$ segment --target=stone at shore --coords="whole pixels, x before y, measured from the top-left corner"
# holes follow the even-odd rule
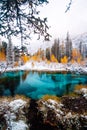
[[[24,98],[20,96],[17,98],[15,97],[11,98],[13,97],[5,98],[7,97],[2,98],[1,96],[0,101],[0,130],[86,130],[87,128],[87,98],[83,95],[86,95],[87,91],[87,88],[81,89],[77,91],[76,89],[75,93],[78,95],[74,96],[69,96],[67,95],[60,98],[60,99],[56,97],[54,98],[51,96],[50,95],[48,99],[44,98],[43,98],[37,101],[32,99]]]

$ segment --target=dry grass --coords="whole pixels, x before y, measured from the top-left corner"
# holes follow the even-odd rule
[[[83,88],[87,88],[87,86],[85,85],[77,85],[75,88],[75,90],[79,90]]]
[[[67,95],[70,97],[74,97],[74,98],[78,97],[78,94],[77,94],[73,92],[72,92]]]
[[[5,102],[3,101],[9,102],[13,100],[14,99],[10,96],[5,97],[7,96],[1,96],[0,99],[0,101]]]
[[[21,99],[27,102],[31,101],[30,100],[30,99],[22,95],[16,95],[15,97],[9,96],[1,96],[0,98],[0,102],[7,101],[5,102],[10,102],[14,100]]]
[[[48,101],[46,100],[51,99],[57,101],[57,102],[61,100],[61,98],[53,95],[46,95],[42,97],[42,100]]]
[[[27,97],[23,95],[17,95],[13,98],[16,100],[17,99],[21,99],[27,102],[30,101],[30,98]]]

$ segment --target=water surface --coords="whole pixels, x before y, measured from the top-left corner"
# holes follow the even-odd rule
[[[33,72],[22,71],[19,71],[15,72],[7,72],[0,75],[0,93],[1,97],[3,95],[7,96],[11,95],[13,96],[17,94],[22,95],[24,95],[34,99],[38,99],[47,94],[52,95],[61,96],[70,92],[74,90],[75,86],[79,84],[80,85],[87,85],[87,75],[83,74],[79,74],[63,73],[50,73],[41,72],[43,73]]]

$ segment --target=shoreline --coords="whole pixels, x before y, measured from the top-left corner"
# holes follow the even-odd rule
[[[32,61],[30,62],[28,62],[24,65],[17,67],[11,68],[13,67],[9,67],[6,69],[7,68],[0,69],[1,74],[2,73],[12,71],[25,71],[40,72],[45,72],[50,73],[48,72],[52,73],[67,72],[65,73],[72,72],[70,73],[84,74],[82,73],[87,74],[87,66],[82,66],[78,64],[66,64],[56,63],[52,63],[48,64],[44,62],[34,62],[34,66],[32,66]]]
[[[6,128],[6,129],[10,128],[13,130],[20,130],[18,129],[24,130],[28,130],[26,129],[32,130],[37,128],[42,130],[46,129],[57,130],[61,130],[66,129],[73,130],[73,129],[77,130],[87,129],[87,88],[81,88],[83,89],[77,90],[75,92],[76,96],[67,96],[67,95],[60,98],[58,98],[54,96],[46,96],[38,100],[34,100],[29,98],[18,96],[13,98],[11,97],[7,98],[3,97],[1,98],[0,96],[0,119],[4,119],[0,122],[1,124],[1,128]],[[4,122],[4,126],[3,124]]]

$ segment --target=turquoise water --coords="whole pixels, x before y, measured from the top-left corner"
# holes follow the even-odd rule
[[[65,73],[67,74],[59,73],[53,73],[53,74],[33,72],[28,72],[21,71],[17,72],[7,72],[0,75],[0,93],[1,97],[3,95],[7,96],[11,95],[14,96],[15,94],[24,95],[34,99],[38,99],[47,94],[52,95],[61,96],[70,92],[74,90],[75,86],[79,84],[83,85],[87,85],[87,75],[83,74],[77,74]]]

